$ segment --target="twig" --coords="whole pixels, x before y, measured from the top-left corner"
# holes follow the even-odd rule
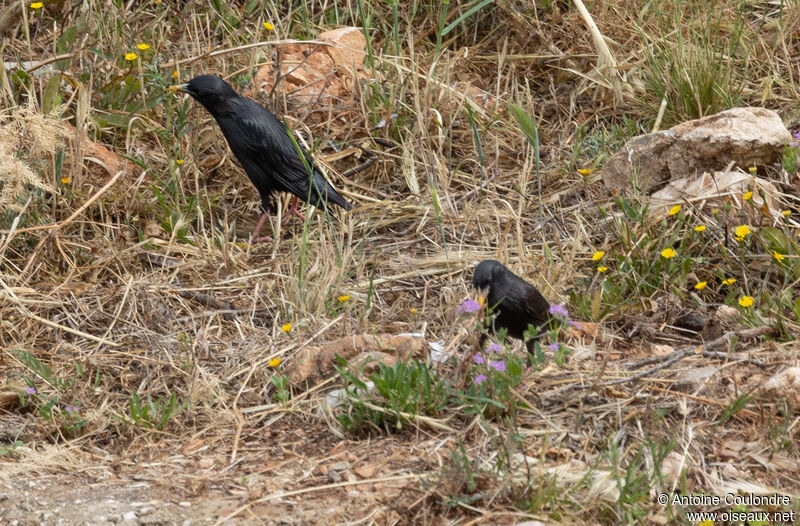
[[[254,505],[270,501],[271,500],[283,498],[330,489],[383,482],[398,480],[415,479],[421,478],[422,474],[410,474],[406,475],[398,475],[385,477],[351,481],[329,484],[285,492],[280,492],[263,497],[238,508],[228,515],[218,520],[215,524],[215,526],[226,524],[234,517],[247,510]]]
[[[691,350],[703,349],[696,353],[709,357],[721,357],[716,353],[710,353],[715,349],[725,346],[736,336],[740,338],[752,338],[761,336],[773,332],[770,327],[763,326],[737,331],[732,331],[727,333],[712,341],[707,343],[701,347],[690,347]],[[647,358],[630,363],[627,367],[630,370],[637,369],[645,365],[659,362],[670,359],[673,355],[683,353],[682,349],[665,355]]]
[[[683,348],[658,358],[663,363],[628,377],[603,383],[579,384],[568,386],[550,396],[555,396],[569,391],[616,386],[631,382],[653,374],[685,358],[694,354],[715,358],[729,358],[726,354],[712,352],[711,349],[722,347],[731,341],[734,337],[745,338],[752,338],[767,334],[774,330],[770,327],[763,326],[739,331],[732,331],[702,346],[695,346]],[[629,368],[637,368],[641,366],[642,361],[633,363]],[[734,360],[739,361],[753,363],[749,358]],[[763,363],[755,361],[757,364],[764,365]]]

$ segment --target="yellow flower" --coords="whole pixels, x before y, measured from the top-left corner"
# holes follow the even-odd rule
[[[44,5],[44,3],[42,2],[31,2],[30,4],[30,8],[36,10],[41,9]]]
[[[708,519],[698,523],[698,526],[714,526],[714,524],[713,520]]]
[[[279,358],[272,358],[268,363],[269,367],[273,368],[277,368],[282,362],[283,361]]]
[[[264,22],[263,25],[267,31],[270,31],[274,29],[275,27],[274,25],[268,22]]]
[[[743,238],[749,234],[751,233],[751,231],[748,226],[744,225],[739,225],[741,226],[737,226],[735,230],[735,234],[737,238]]]
[[[172,78],[177,79],[178,77],[178,71],[176,70],[175,69],[172,73]]]
[[[702,232],[706,230],[706,226],[704,225],[697,225],[699,226],[695,226],[694,229],[697,232]]]
[[[694,287],[697,290],[703,290],[707,285],[707,281],[702,281],[697,283],[696,283]]]
[[[69,176],[67,176],[61,178],[61,182],[66,185],[70,184],[71,180]]]
[[[753,298],[745,295],[740,298],[739,297],[738,303],[743,307],[748,307],[752,305],[753,303]]]
[[[608,267],[604,266],[599,266],[598,268],[597,266],[597,271],[603,273],[607,271],[608,269]]]
[[[677,253],[674,249],[670,248],[666,248],[668,249],[664,249],[661,253],[661,256],[665,258],[665,259],[669,259],[675,256]]]
[[[585,168],[584,169],[580,169],[576,170],[582,175],[586,176],[591,174],[592,173],[592,169],[590,168]]]
[[[175,161],[178,166],[182,166],[184,163],[184,159],[176,159],[176,161]]]
[[[418,312],[419,311],[415,308],[410,308],[409,311],[412,315],[416,316]]]
[[[782,254],[776,251],[773,251],[773,254],[772,254],[775,260],[779,261],[779,262],[784,260],[785,258],[786,257]]]
[[[755,166],[751,166],[750,165],[749,170],[751,174],[755,174],[757,170],[757,167]]]
[[[729,286],[736,282],[737,281],[736,278],[731,278],[724,280],[721,282],[725,285]]]
[[[350,299],[350,295],[342,295],[337,297],[337,300],[341,303],[348,301]]]
[[[136,60],[138,57],[139,56],[135,53],[131,53],[133,52],[125,54],[125,60],[130,61]]]
[[[681,205],[674,205],[674,206],[670,208],[668,215],[670,215],[670,216],[678,214],[681,208]]]
[[[292,328],[292,324],[291,323],[287,323],[283,325],[282,324],[281,331],[286,333],[290,332]]]
[[[748,191],[743,195],[743,199],[747,201],[752,199],[753,193],[752,191]]]
[[[596,251],[592,256],[592,260],[594,261],[598,261],[604,257],[605,253],[604,251]]]
[[[780,212],[783,217],[789,217],[789,216],[791,213],[791,211],[787,209],[788,210],[783,210]]]
[[[150,45],[149,45],[145,43],[139,43],[141,44],[137,44],[137,48],[142,51],[144,51],[150,48]]]

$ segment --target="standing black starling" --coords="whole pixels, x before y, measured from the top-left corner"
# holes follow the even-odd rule
[[[519,339],[524,339],[524,334],[529,325],[541,328],[546,327],[549,322],[549,311],[550,305],[535,287],[516,275],[498,261],[494,260],[483,260],[475,269],[472,280],[472,284],[479,292],[481,296],[480,301],[481,305],[487,304],[490,308],[494,308],[495,319],[494,324],[495,329],[507,328],[507,335]],[[481,334],[478,347],[482,348],[486,338],[486,334]],[[527,345],[528,352],[532,354],[534,340],[530,340]]]
[[[258,234],[266,219],[268,211],[276,212],[271,195],[275,191],[290,192],[294,197],[292,205],[287,215],[295,215],[302,218],[296,207],[298,198],[327,210],[327,203],[333,203],[346,210],[352,209],[353,205],[347,202],[324,178],[306,151],[300,147],[306,163],[302,159],[283,125],[274,114],[256,102],[240,95],[223,79],[214,75],[201,75],[176,88],[190,95],[207,109],[217,122],[234,154],[259,192],[262,200],[262,214],[252,235],[252,242],[270,238],[259,238]],[[313,179],[309,173],[309,167],[313,174]]]

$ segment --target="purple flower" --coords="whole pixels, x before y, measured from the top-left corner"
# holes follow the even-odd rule
[[[573,320],[568,320],[568,324],[578,330],[581,330],[581,324]]]
[[[485,363],[485,360],[483,356],[479,354],[477,354],[473,356],[473,361],[477,364],[481,364]]]
[[[33,387],[29,387],[31,386],[25,388],[26,395],[27,394],[32,395],[37,393],[37,390]]]
[[[473,313],[481,309],[480,304],[476,301],[470,298],[463,301],[456,311],[458,314],[463,313]]]
[[[559,348],[559,344],[556,342],[550,344],[546,346],[549,350],[554,352],[558,350]]]
[[[791,147],[796,148],[799,146],[800,146],[800,142],[795,141],[791,141],[789,144]]]
[[[504,349],[503,348],[500,344],[496,343],[495,343],[486,348],[487,353],[488,352],[500,352]]]
[[[489,361],[489,367],[490,367],[500,372],[505,372],[506,370],[506,365],[504,361],[500,360],[501,361]]]
[[[798,139],[800,139],[800,130],[799,130],[792,136]]]
[[[79,410],[80,409],[76,406],[66,406],[65,409],[66,412],[71,413],[77,413]]]
[[[550,314],[560,318],[566,319],[568,316],[568,311],[563,305],[559,304],[554,304],[550,306],[549,311]]]
[[[487,380],[487,376],[483,374],[477,374],[474,380],[475,382],[475,384],[480,384],[486,380]]]

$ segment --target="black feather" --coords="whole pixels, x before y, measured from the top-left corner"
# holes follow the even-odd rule
[[[235,156],[260,194],[264,211],[275,211],[272,202],[272,194],[276,191],[288,192],[308,203],[326,209],[328,203],[333,203],[346,210],[354,208],[325,179],[302,146],[298,146],[313,174],[312,179],[292,140],[280,120],[271,112],[256,102],[240,95],[225,80],[213,75],[199,75],[181,88],[207,109],[215,119]]]
[[[546,326],[549,321],[549,304],[535,287],[518,276],[496,260],[484,260],[475,269],[472,280],[473,286],[477,289],[487,292],[487,306],[494,308],[495,317],[494,322],[495,329],[506,328],[508,336],[523,340],[525,332],[530,325],[541,328]],[[527,350],[532,351],[531,341]],[[480,341],[482,347],[485,336]]]

